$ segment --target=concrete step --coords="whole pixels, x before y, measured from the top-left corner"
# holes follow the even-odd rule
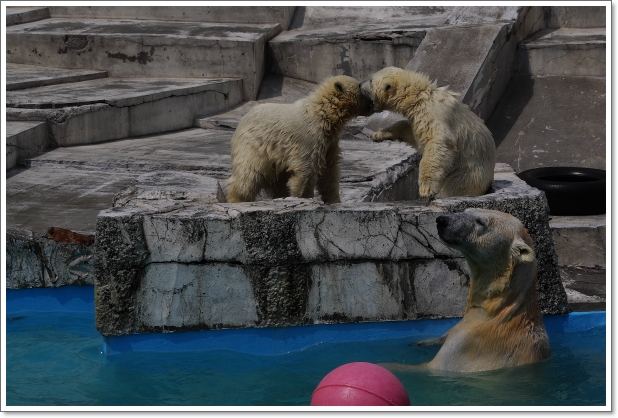
[[[189,129],[181,131],[92,145],[59,148],[44,154],[23,160],[23,166],[40,169],[45,167],[54,168],[67,168],[89,170],[120,170],[134,173],[171,170],[185,172],[196,172],[221,180],[227,179],[231,174],[231,148],[230,141],[234,131],[215,129]],[[417,182],[407,186],[411,189],[399,191],[398,181],[417,174],[410,172],[409,167],[417,156],[415,150],[404,143],[393,143],[386,146],[380,146],[370,141],[342,140],[341,144],[343,159],[341,163],[341,193],[343,201],[370,201],[384,199],[386,195],[380,196],[383,190],[389,189],[389,193],[400,193],[403,200],[412,199]]]
[[[376,25],[368,24],[360,27],[341,25],[324,29],[300,29],[283,32],[268,43],[268,50],[270,62],[269,71],[276,74],[317,83],[330,76],[345,74],[363,81],[376,71],[388,66],[404,67],[409,62],[425,35],[426,29],[420,28],[414,24],[402,24]]]
[[[8,121],[6,125],[6,171],[10,170],[16,166],[17,161],[35,155],[48,149],[49,147],[49,141],[46,121]]]
[[[583,268],[601,270],[606,270],[606,214],[601,215],[585,216],[552,216],[550,219],[550,226],[555,248],[558,258],[558,263],[560,267],[580,269]]]
[[[544,6],[546,23],[546,28],[560,28],[564,27],[571,28],[595,28],[606,27],[607,17],[611,9],[605,6]]]
[[[283,30],[287,29],[294,13],[296,6],[271,6],[267,7],[251,6],[236,6],[230,7],[218,6],[95,6],[48,6],[52,18],[87,18],[91,19],[152,20],[194,22],[233,23],[249,23],[254,24],[279,23]]]
[[[11,26],[40,20],[45,19],[50,17],[49,8],[47,7],[6,7],[6,26]]]
[[[525,74],[541,75],[606,76],[606,28],[561,28],[559,29],[546,29],[539,32],[520,44],[518,54],[518,72]]]
[[[108,77],[107,71],[91,70],[86,70],[55,68],[37,66],[7,63],[6,66],[6,90],[8,91],[59,84],[71,83]]]
[[[538,167],[561,166],[573,166],[606,169],[606,145],[607,141],[606,120],[607,84],[605,78],[596,77],[554,76],[549,77],[516,75],[511,80],[487,124],[495,139],[497,150],[497,161],[509,164],[518,172]]]
[[[130,137],[170,131],[191,127],[194,123],[195,118],[230,108],[242,102],[242,80],[229,78],[215,79],[137,79],[106,78],[65,85],[55,85],[7,92],[7,119],[14,120],[47,119],[55,145],[62,146],[89,144]]]
[[[245,100],[255,99],[264,71],[264,48],[266,41],[282,31],[279,24],[224,24],[193,22],[172,22],[145,20],[61,19],[47,19],[7,28],[7,62],[65,68],[74,68],[106,70],[111,77],[198,78],[238,77],[243,79],[243,96]]]

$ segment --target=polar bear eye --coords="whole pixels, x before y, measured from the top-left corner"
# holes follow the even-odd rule
[[[477,225],[482,226],[480,227],[485,228],[487,227],[487,223],[486,220],[480,218],[476,218],[475,220]]]

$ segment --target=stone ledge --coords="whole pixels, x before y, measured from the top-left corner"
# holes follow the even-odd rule
[[[543,193],[526,185],[507,166],[498,164],[492,194],[478,197],[460,197],[436,200],[430,207],[414,202],[355,203],[324,205],[308,199],[283,199],[237,204],[209,203],[202,198],[189,198],[170,206],[169,199],[149,199],[147,209],[136,199],[129,199],[98,215],[95,263],[96,326],[103,335],[196,329],[301,325],[315,323],[355,322],[462,316],[465,305],[468,282],[467,265],[459,253],[444,246],[438,238],[435,219],[439,214],[474,207],[498,209],[517,216],[530,231],[539,261],[538,290],[543,313],[564,313],[568,311],[565,292],[560,281],[548,220],[546,200]]]

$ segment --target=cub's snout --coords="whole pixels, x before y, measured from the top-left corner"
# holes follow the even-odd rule
[[[371,116],[374,112],[374,108],[373,101],[370,96],[365,93],[362,88],[362,83],[360,83],[359,86],[361,94],[359,99],[360,105],[359,116]]]

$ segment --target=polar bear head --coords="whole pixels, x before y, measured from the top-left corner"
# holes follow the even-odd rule
[[[388,110],[406,114],[406,110],[413,106],[415,102],[422,98],[423,93],[427,94],[431,89],[436,87],[435,83],[431,83],[426,75],[409,71],[395,67],[387,67],[373,74],[370,79],[366,80],[361,83],[361,90],[363,94],[373,101],[375,113]]]
[[[446,245],[463,253],[471,270],[471,281],[478,281],[474,288],[482,289],[483,295],[475,295],[480,298],[484,299],[500,293],[508,289],[515,290],[515,293],[522,295],[531,287],[536,277],[536,261],[531,238],[522,223],[515,217],[499,211],[472,208],[462,212],[439,216],[436,221],[439,236]],[[473,287],[471,282],[471,293]]]
[[[373,104],[371,99],[367,96],[362,94],[358,80],[348,76],[342,75],[331,77],[323,81],[309,97],[310,101],[316,103],[323,111],[328,113],[329,119],[344,120],[358,116],[370,116],[373,112]]]

